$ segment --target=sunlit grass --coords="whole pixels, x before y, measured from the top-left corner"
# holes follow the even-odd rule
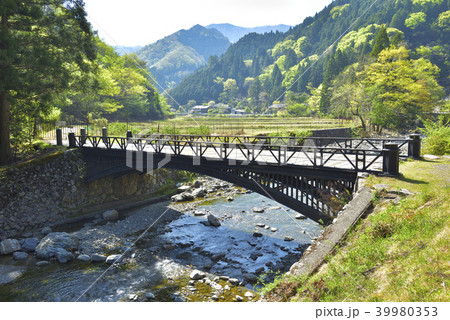
[[[389,190],[394,191],[405,187],[416,194],[403,199],[397,204],[380,201],[371,215],[356,226],[339,249],[318,272],[309,278],[297,281],[286,300],[303,301],[448,301],[450,297],[448,290],[449,282],[449,253],[450,225],[448,219],[450,201],[449,192],[450,179],[449,181],[450,160],[432,161],[410,161],[402,163],[400,169],[403,175],[399,178],[373,177],[368,180],[368,186],[381,183],[390,185]],[[285,291],[290,285],[285,281],[273,287],[275,293]],[[281,299],[275,294],[273,299]]]

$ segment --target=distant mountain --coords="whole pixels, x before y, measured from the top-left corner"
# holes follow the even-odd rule
[[[224,23],[226,24],[213,24],[206,26],[206,28],[215,29],[219,31],[224,35],[233,43],[237,42],[241,38],[245,35],[253,32],[262,34],[273,31],[274,32],[278,31],[285,32],[289,30],[291,26],[282,24],[273,26],[264,26],[249,28],[237,26],[230,24]]]
[[[320,12],[311,17],[307,17],[302,23],[291,28],[285,33],[278,32],[261,34],[249,33],[230,46],[221,57],[208,60],[208,64],[187,77],[170,91],[172,97],[183,106],[190,100],[195,100],[198,104],[216,101],[227,103],[243,99],[242,104],[261,110],[262,106],[267,106],[280,98],[287,89],[291,94],[309,96],[313,88],[319,88],[323,83],[327,71],[335,77],[348,67],[356,63],[370,61],[376,37],[383,24],[387,27],[389,41],[403,45],[412,50],[419,49],[414,54],[428,59],[440,69],[438,83],[450,94],[450,56],[450,22],[448,18],[450,11],[450,0],[406,0],[388,1],[334,0]],[[218,79],[235,79],[236,86],[234,96],[226,98],[227,91]],[[221,30],[220,25],[210,25]]]
[[[193,72],[208,61],[208,58],[213,55],[220,55],[226,51],[230,44],[230,42],[223,34],[216,30],[203,27],[204,26],[196,25],[188,30],[181,30],[154,43],[146,46],[136,52],[139,58],[145,61],[149,69],[161,86],[168,88],[176,84],[187,75]]]
[[[144,47],[142,46],[114,46],[114,48],[119,55],[124,55],[126,51],[127,54],[135,53],[142,48]]]

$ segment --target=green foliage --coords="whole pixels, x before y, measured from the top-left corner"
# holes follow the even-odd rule
[[[37,125],[47,116],[53,112],[53,107],[62,100],[61,94],[73,86],[74,79],[80,74],[95,73],[93,37],[82,2],[73,0],[35,0],[31,1],[0,1],[0,64],[1,68],[0,77],[0,164],[10,161],[10,127],[13,135],[12,140],[17,149],[23,141],[32,139],[36,134]],[[85,89],[88,84],[80,83]]]
[[[438,18],[438,26],[442,28],[450,28],[450,10],[441,13]]]
[[[409,28],[414,29],[418,27],[420,25],[425,23],[426,21],[426,14],[423,12],[417,12],[415,13],[411,13],[407,19],[405,21],[405,26]]]
[[[373,57],[377,57],[380,52],[385,49],[389,47],[390,43],[388,35],[386,29],[387,28],[383,25],[380,29],[375,39],[375,42],[372,51],[370,55]]]
[[[137,55],[130,55],[120,56],[109,46],[97,38],[96,45],[98,52],[96,62],[99,66],[99,72],[96,74],[90,74],[88,79],[84,76],[76,80],[91,83],[90,87],[84,90],[73,90],[67,93],[66,100],[61,104],[61,108],[64,112],[66,116],[72,116],[80,122],[84,122],[87,114],[92,113],[95,118],[107,116],[107,117],[141,119],[160,119],[164,117],[167,112],[164,101],[159,95],[156,90],[147,78],[144,62],[138,60]]]
[[[362,65],[371,64],[381,51],[389,48],[391,44],[395,47],[406,46],[413,51],[420,46],[441,47],[442,49],[434,50],[429,60],[441,69],[441,74],[435,76],[439,84],[448,91],[450,87],[448,54],[448,41],[450,29],[446,27],[446,16],[445,12],[449,10],[447,1],[417,1],[413,4],[408,0],[402,1],[362,2],[358,0],[336,0],[315,16],[305,19],[303,23],[285,33],[251,34],[230,46],[224,55],[210,59],[207,65],[182,81],[170,92],[179,103],[186,104],[191,98],[202,104],[210,100],[217,100],[222,95],[222,102],[234,103],[223,95],[223,85],[215,81],[218,77],[224,79],[236,79],[237,98],[249,105],[254,112],[260,112],[274,100],[280,98],[285,89],[298,94],[309,92],[313,87],[318,94],[312,94],[308,102],[310,110],[316,110],[320,107],[322,113],[327,116],[336,109],[332,104],[333,92],[340,89],[334,86],[334,80],[348,67],[356,63]],[[382,117],[383,107],[388,112],[394,110],[377,101],[372,104],[377,106],[372,112]],[[355,90],[359,100],[374,95],[374,91],[362,93],[358,84]],[[330,46],[343,34],[346,34],[334,47]],[[358,19],[357,27],[349,29],[350,24]],[[422,23],[423,17],[422,13],[426,15],[426,20]],[[405,26],[405,19],[409,24],[412,28]],[[242,62],[251,60],[251,65]],[[340,106],[340,110],[344,111],[345,106]],[[373,4],[369,12],[364,12]],[[350,80],[347,89],[353,84]],[[411,54],[411,58],[418,60],[415,56]],[[341,112],[348,115],[353,112]],[[351,90],[346,90],[349,95]],[[435,101],[432,97],[431,104]],[[254,80],[245,81],[250,78]]]
[[[425,153],[436,155],[446,155],[450,154],[450,120],[441,117],[438,121],[434,121],[429,119],[422,120],[425,128],[421,129],[422,133],[426,136],[424,140],[423,151]]]
[[[443,93],[442,87],[437,84],[436,77],[439,72],[438,68],[425,59],[421,58],[417,60],[410,59],[409,52],[405,47],[385,49],[380,53],[377,61],[369,65],[364,74],[365,78],[364,83],[373,100],[373,106],[371,114],[372,123],[385,127],[396,129],[404,128],[417,119],[417,115],[423,112],[430,112],[433,104]]]
[[[201,126],[190,128],[188,130],[188,134],[195,135],[211,135],[212,132],[210,126],[204,125],[199,125]]]
[[[180,82],[180,80],[205,64],[210,56],[223,54],[230,44],[228,39],[215,29],[210,29],[197,25],[188,30],[181,30],[154,43],[146,46],[137,52],[138,57],[146,63],[149,69],[155,76],[157,81],[165,89],[170,87]]]

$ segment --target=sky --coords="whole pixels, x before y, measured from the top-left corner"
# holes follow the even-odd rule
[[[181,29],[188,29],[197,24],[204,26],[215,23],[230,23],[238,26],[249,27],[284,24],[293,26],[299,24],[307,17],[319,12],[333,0],[155,0],[84,0],[88,18],[94,29],[98,31],[100,37],[110,45],[133,46],[150,44]]]

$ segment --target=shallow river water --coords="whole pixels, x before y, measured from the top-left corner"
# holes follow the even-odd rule
[[[89,223],[75,232],[81,240],[80,252],[89,254],[98,253],[106,254],[122,253],[131,247],[123,263],[112,267],[104,263],[74,261],[64,264],[53,262],[44,266],[36,266],[34,257],[22,262],[13,261],[11,257],[1,257],[0,264],[28,265],[28,269],[22,277],[11,283],[0,286],[0,301],[149,301],[210,301],[215,293],[221,301],[231,301],[238,294],[243,296],[246,291],[256,290],[261,285],[248,280],[248,273],[270,282],[277,272],[286,272],[292,264],[300,258],[303,250],[311,243],[311,239],[320,235],[322,227],[309,219],[295,220],[296,213],[261,195],[252,193],[235,195],[233,202],[222,199],[209,201],[182,212],[168,202],[148,206],[129,213],[118,222],[103,224]],[[220,286],[200,282],[190,283],[189,273],[196,269],[206,272],[209,280]],[[199,222],[205,221],[208,214],[212,214],[220,220],[221,227],[206,226]],[[228,286],[227,277],[236,278],[241,282],[239,286]],[[264,208],[264,213],[252,212],[254,207]],[[255,237],[254,232],[259,232],[263,236]],[[292,241],[284,241],[290,236]],[[158,219],[163,214],[164,218]]]

